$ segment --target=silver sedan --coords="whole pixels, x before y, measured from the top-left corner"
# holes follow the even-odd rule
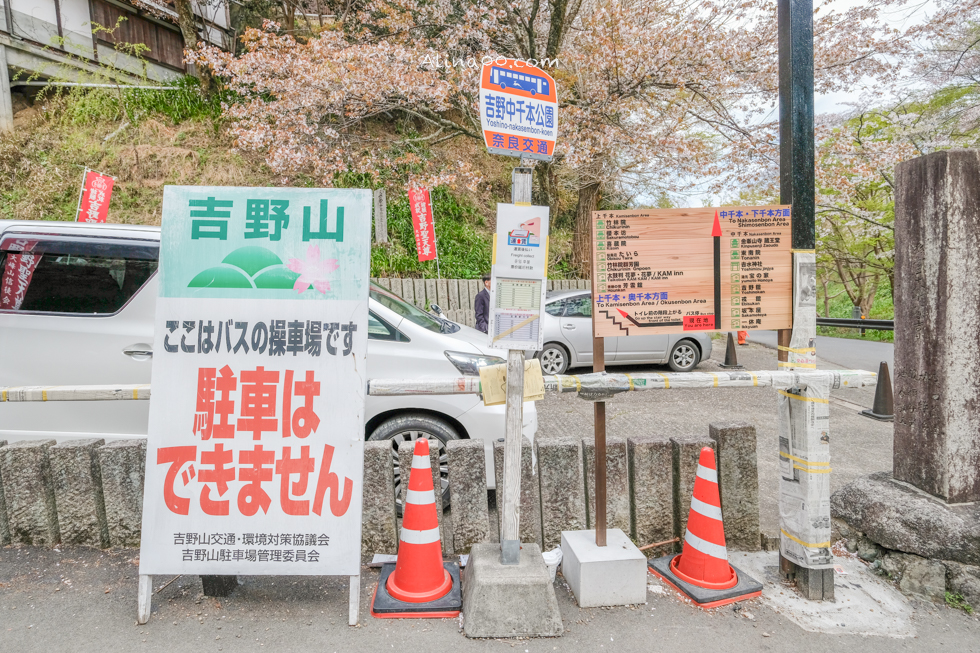
[[[561,374],[574,367],[593,364],[592,305],[591,292],[581,290],[561,290],[548,293],[543,318],[544,348],[535,355],[540,361],[544,374]],[[683,334],[626,336],[604,339],[605,365],[652,364],[668,364],[673,371],[684,372],[694,369],[700,362],[711,355],[712,342],[708,332]]]

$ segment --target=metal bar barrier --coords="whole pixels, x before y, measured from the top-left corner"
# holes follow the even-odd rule
[[[778,389],[802,388],[812,384],[828,384],[831,389],[868,387],[877,385],[877,373],[860,370],[837,370],[833,371],[747,371],[668,373],[591,373],[579,375],[544,376],[545,391],[557,393],[577,393],[584,399],[593,400],[625,392],[670,389],[697,389],[719,387],[770,387]],[[150,384],[124,385],[0,387],[0,402],[136,400],[149,400],[151,393]],[[372,396],[390,396],[480,394],[481,389],[479,376],[464,376],[429,379],[374,379],[368,381],[368,394]]]

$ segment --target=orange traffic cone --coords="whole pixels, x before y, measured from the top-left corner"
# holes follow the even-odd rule
[[[459,616],[461,607],[461,596],[459,566],[455,563],[443,563],[441,545],[427,438],[420,438],[416,441],[404,510],[397,562],[384,564],[372,602],[372,615],[378,618],[442,618]]]
[[[649,561],[648,565],[653,573],[702,607],[715,607],[761,595],[762,585],[730,564],[728,560],[723,523],[717,469],[713,450],[708,446],[701,450],[682,554],[666,556]]]

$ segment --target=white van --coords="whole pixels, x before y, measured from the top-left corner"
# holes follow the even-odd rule
[[[0,221],[0,346],[0,387],[29,386],[150,384],[160,231],[158,227],[37,221]],[[478,374],[479,366],[506,362],[486,347],[486,334],[424,312],[380,286],[372,285],[369,304],[368,374],[370,378],[434,378]],[[392,441],[397,483],[397,443],[423,436],[440,445],[444,494],[448,500],[448,484],[444,442],[461,438],[483,440],[487,450],[487,482],[494,488],[492,442],[505,434],[504,406],[485,407],[477,395],[424,396],[366,397],[365,439]],[[91,438],[119,439],[147,437],[149,401],[105,401],[99,402],[0,403],[0,440]],[[523,434],[532,440],[538,426],[534,403],[524,403]],[[31,265],[20,265],[19,258],[27,244],[35,259]]]

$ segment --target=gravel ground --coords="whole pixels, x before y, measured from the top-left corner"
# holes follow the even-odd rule
[[[698,390],[666,390],[623,393],[607,401],[607,436],[624,437],[639,435],[700,435],[707,437],[709,424],[713,422],[744,421],[755,425],[758,437],[761,529],[765,534],[775,536],[778,532],[778,453],[777,392],[771,388],[719,388]],[[873,406],[874,388],[834,390],[830,407],[830,416],[832,467],[831,486],[832,492],[861,475],[891,469],[893,428],[891,422],[880,422],[861,416],[859,409]],[[572,394],[560,395],[548,394],[537,404],[539,428],[536,437],[540,439],[574,437],[591,439],[593,435],[593,406]],[[748,370],[776,370],[776,351],[751,342],[737,348],[738,361]],[[714,342],[712,358],[699,364],[698,371],[723,371],[719,364],[724,360],[725,340],[719,339]],[[665,366],[618,366],[609,368],[609,372],[671,371]],[[819,369],[843,369],[836,365],[820,362]],[[572,372],[583,373],[590,370],[579,369]]]

